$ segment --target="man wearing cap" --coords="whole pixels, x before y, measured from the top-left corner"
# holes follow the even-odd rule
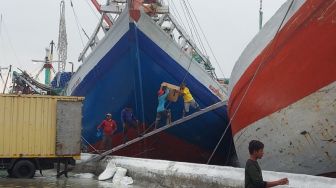
[[[166,123],[168,124],[170,120],[170,115],[169,111],[165,108],[165,104],[167,100],[167,97],[169,93],[169,88],[168,88],[165,86],[161,86],[160,90],[158,92],[158,100],[157,113],[155,123],[155,129],[157,128],[160,121],[162,117],[162,116],[166,117]]]
[[[105,150],[109,150],[112,149],[112,135],[116,132],[117,128],[116,122],[112,119],[112,115],[109,113],[106,114],[106,119],[102,121],[102,122],[97,128],[98,131],[101,127],[103,130],[103,145]]]

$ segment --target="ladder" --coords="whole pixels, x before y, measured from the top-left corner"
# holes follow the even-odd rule
[[[189,120],[211,111],[215,110],[223,106],[228,102],[226,101],[221,101],[219,102],[214,104],[200,110],[194,113],[177,120],[173,122],[172,123],[159,128],[152,131],[136,138],[125,143],[117,146],[113,148],[110,150],[104,152],[99,155],[97,155],[85,161],[78,163],[78,165],[88,163],[92,161],[97,161],[110,154],[114,152],[124,148],[130,145],[140,141],[148,137],[152,136],[165,130],[172,127],[185,122]]]

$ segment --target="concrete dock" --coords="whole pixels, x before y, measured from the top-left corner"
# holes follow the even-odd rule
[[[199,164],[158,160],[135,158],[116,156],[108,156],[98,162],[92,162],[81,165],[80,164],[75,168],[75,172],[87,172],[97,174],[97,175],[101,173],[109,162],[113,162],[117,166],[125,168],[128,170],[127,175],[131,177],[136,181],[147,182],[158,187],[194,187],[205,188],[203,187],[212,188],[240,188],[244,187],[244,169],[240,168],[210,165]],[[289,185],[279,186],[277,187],[306,188],[336,188],[336,179],[316,176],[298,174],[284,173],[279,172],[263,171],[263,176],[265,181],[275,180],[285,177],[289,178]],[[94,155],[89,154],[82,154],[82,162]]]

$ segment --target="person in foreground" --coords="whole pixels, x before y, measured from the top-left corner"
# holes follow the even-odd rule
[[[263,154],[264,145],[263,143],[257,140],[254,140],[250,141],[248,149],[249,149],[250,157],[247,161],[246,163],[245,170],[245,188],[262,188],[273,187],[279,185],[284,185],[289,183],[288,179],[286,178],[280,179],[276,181],[271,181],[267,182],[263,180],[261,169],[257,161],[257,160],[262,158],[264,153]]]

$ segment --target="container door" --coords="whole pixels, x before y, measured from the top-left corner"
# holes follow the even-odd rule
[[[57,106],[56,129],[56,155],[80,155],[81,131],[82,109],[82,102],[68,101],[57,101]]]

